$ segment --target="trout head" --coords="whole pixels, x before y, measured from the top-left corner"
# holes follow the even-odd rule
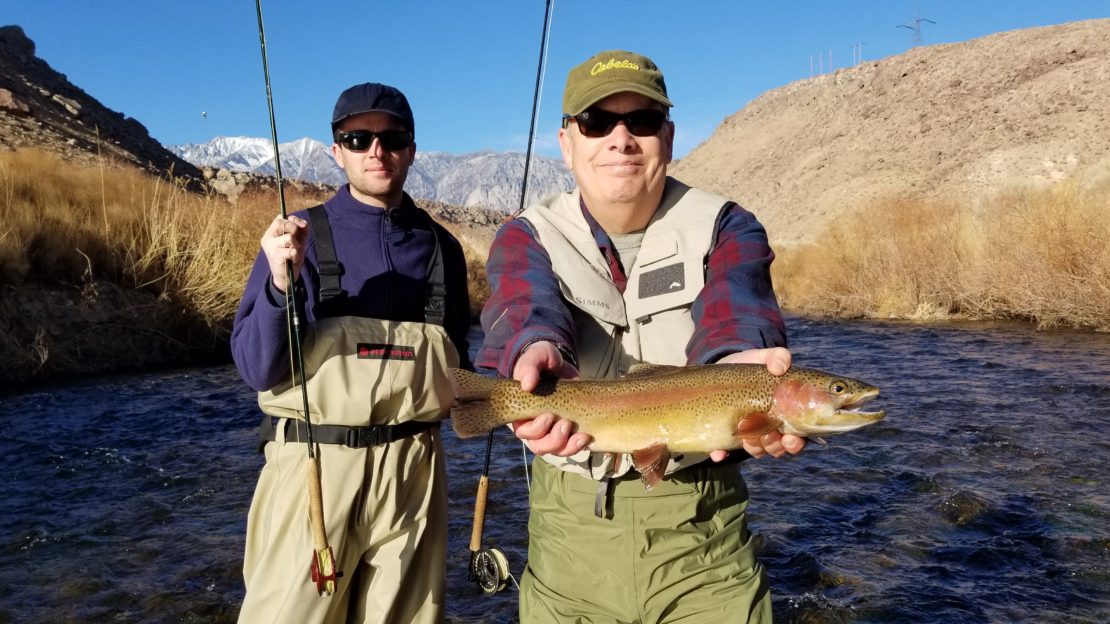
[[[772,407],[769,414],[782,422],[781,432],[805,436],[823,436],[847,432],[877,422],[885,417],[885,411],[867,412],[859,410],[863,405],[879,395],[879,389],[864,382],[815,370],[792,370],[778,380],[774,392]]]

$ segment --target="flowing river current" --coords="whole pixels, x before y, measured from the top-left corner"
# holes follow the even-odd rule
[[[795,364],[857,377],[880,386],[887,420],[784,459],[750,460],[741,465],[751,491],[749,517],[770,575],[776,623],[999,622],[1110,623],[1110,335],[1034,331],[1023,326],[925,326],[905,324],[824,322],[793,318],[788,320]],[[262,457],[255,452],[256,401],[231,366],[84,379],[0,395],[3,423],[0,434],[0,622],[234,622],[243,591],[240,568],[247,511]],[[473,499],[484,457],[484,439],[460,441],[444,426],[451,484],[447,610],[449,622],[515,622],[517,590],[486,595],[466,577]],[[504,550],[515,578],[522,573],[526,553],[527,485],[520,444],[506,430],[495,435],[484,544]]]

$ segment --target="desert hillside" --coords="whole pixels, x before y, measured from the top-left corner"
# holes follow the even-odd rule
[[[762,95],[725,120],[712,136],[671,168],[673,176],[727,195],[754,211],[766,226],[773,245],[812,241],[815,234],[851,209],[894,198],[928,200],[954,198],[969,208],[998,192],[1071,178],[1088,187],[1110,183],[1110,26],[1110,18],[1001,33],[966,42],[915,48],[903,54],[787,85]]]

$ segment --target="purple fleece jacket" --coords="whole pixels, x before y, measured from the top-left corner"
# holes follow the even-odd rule
[[[330,224],[337,257],[341,267],[340,285],[343,293],[322,305],[318,303],[319,282],[314,238],[310,230],[305,264],[295,289],[297,303],[304,311],[302,318],[310,325],[320,318],[351,316],[399,321],[424,322],[425,288],[433,246],[431,227],[435,227],[440,241],[446,290],[444,327],[459,353],[462,367],[470,369],[467,337],[470,321],[466,266],[461,246],[441,225],[434,224],[406,193],[400,206],[387,210],[361,203],[351,196],[346,184],[324,205]],[[240,373],[249,386],[259,392],[272,387],[290,375],[284,296],[272,287],[270,270],[264,255],[259,253],[249,278],[234,323],[231,341],[232,356]],[[295,215],[309,220],[305,210]]]

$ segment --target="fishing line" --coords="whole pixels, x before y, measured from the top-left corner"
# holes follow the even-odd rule
[[[328,543],[323,516],[322,494],[318,460],[315,449],[305,377],[303,354],[301,348],[301,321],[294,297],[294,273],[292,261],[287,259],[285,263],[287,282],[285,296],[287,327],[287,338],[290,344],[290,364],[293,384],[300,386],[305,424],[308,467],[309,513],[315,548],[310,565],[310,576],[320,596],[330,596],[336,591],[337,577],[343,574],[335,568],[334,554]],[[261,0],[255,0],[258,29],[264,76],[281,218],[283,222],[288,219],[272,95],[262,11]]]
[[[475,509],[470,546],[471,556],[467,579],[477,582],[486,594],[494,594],[505,588],[507,579],[511,578],[508,561],[503,552],[496,548],[482,549],[481,545],[488,488],[488,474],[494,432],[492,429],[487,436],[485,461],[476,496]],[[537,124],[537,116],[542,89],[548,46],[548,38],[553,10],[553,0],[546,0],[537,71],[519,204],[518,209],[510,218],[514,218],[524,211],[529,169]],[[526,480],[530,491],[526,445],[522,440]],[[514,577],[514,585],[518,586]]]

